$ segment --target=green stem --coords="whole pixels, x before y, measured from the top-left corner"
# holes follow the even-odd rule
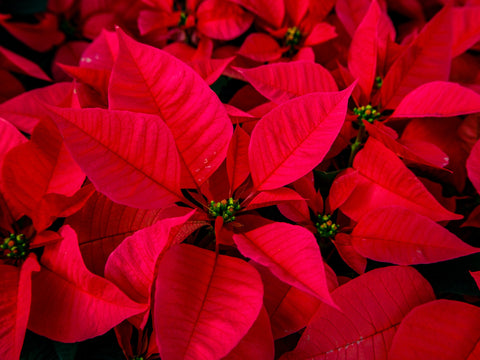
[[[363,140],[366,134],[365,126],[361,121],[360,123],[360,127],[356,137],[355,141],[351,146],[351,151],[348,163],[348,167],[351,167],[355,156],[362,146]]]

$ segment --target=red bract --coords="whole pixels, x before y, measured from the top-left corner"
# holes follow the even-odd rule
[[[0,94],[6,98],[59,77],[61,69],[75,80],[71,83],[57,83],[21,95],[0,104],[0,324],[0,359],[18,360],[21,351],[30,358],[29,341],[21,349],[26,329],[58,342],[81,342],[113,330],[127,359],[146,360],[334,359],[466,358],[476,355],[478,308],[465,303],[477,303],[479,277],[477,235],[480,224],[480,88],[478,0],[357,0],[296,1],[292,0],[189,0],[93,1],[51,0],[45,13],[26,17],[39,23],[25,24],[13,15],[0,16],[0,25],[12,34],[0,48],[0,78],[8,80]],[[53,49],[38,64],[25,57],[29,50],[14,37],[39,50]],[[67,343],[67,357],[79,357]],[[435,301],[435,296],[463,301]],[[10,50],[18,47],[22,56]]]
[[[353,165],[354,170],[347,173],[336,180],[332,187],[330,199],[330,204],[332,209],[340,208],[345,214],[356,221],[360,220],[368,211],[380,207],[391,205],[402,206],[429,217],[435,221],[461,219],[460,215],[452,213],[439,204],[420,181],[394,154],[375,139],[370,138],[365,146],[355,158]]]
[[[398,331],[393,340],[388,359],[422,359],[429,357],[443,360],[468,359],[480,356],[478,341],[480,334],[479,322],[480,318],[480,311],[477,306],[450,300],[436,300],[417,307],[407,315],[400,325]],[[451,333],[453,327],[456,332]]]
[[[432,289],[426,280],[412,268],[404,267],[386,267],[388,268],[374,270],[353,280],[333,291],[332,295],[339,309],[335,309],[321,304],[302,336],[295,350],[286,354],[281,358],[294,360],[309,359],[325,359],[339,357],[349,358],[386,359],[396,330],[407,313],[417,306],[435,299]]]

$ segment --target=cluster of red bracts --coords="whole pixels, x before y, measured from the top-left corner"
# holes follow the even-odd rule
[[[464,359],[480,354],[480,308],[463,301],[437,299],[431,285],[412,265],[436,263],[480,252],[446,227],[450,222],[480,228],[480,207],[457,211],[458,199],[476,200],[480,191],[480,68],[478,64],[480,3],[476,1],[346,1],[241,0],[133,1],[64,1],[52,1],[38,24],[22,24],[0,17],[0,25],[21,41],[41,52],[58,46],[52,85],[26,92],[11,72],[52,80],[38,65],[0,46],[1,76],[16,82],[1,93],[0,118],[0,359],[19,360],[26,329],[56,341],[71,343],[93,338],[114,329],[127,359],[330,359]],[[223,104],[210,87],[222,74],[245,82],[228,102]],[[92,42],[67,43],[57,24],[61,17]],[[335,252],[359,276],[341,277],[328,261]],[[390,264],[367,272],[368,260]],[[282,339],[296,333],[300,339],[290,347]],[[392,14],[402,15],[409,21],[397,22]],[[480,283],[478,268],[469,270]],[[319,185],[321,176],[334,178]],[[456,196],[444,196],[447,186]],[[274,207],[273,218],[263,209]],[[39,46],[38,35],[47,37]]]

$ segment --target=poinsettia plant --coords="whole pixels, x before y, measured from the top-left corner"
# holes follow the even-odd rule
[[[51,0],[26,23],[11,12],[0,18],[0,25],[13,36],[0,48],[3,79],[10,82],[0,102],[0,215],[1,319],[0,358],[10,360],[35,358],[209,359],[404,359],[466,359],[479,354],[480,245],[477,241],[480,209],[480,89],[478,1],[400,1],[375,0],[347,1],[236,0],[84,2]],[[51,64],[37,64],[27,51],[14,51],[19,42],[40,53],[51,49]],[[49,34],[48,43],[36,44],[40,32]],[[94,341],[104,342],[90,351]]]

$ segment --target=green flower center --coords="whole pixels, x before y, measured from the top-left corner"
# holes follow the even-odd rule
[[[209,207],[209,213],[212,217],[216,218],[216,217],[220,216],[224,219],[224,223],[231,222],[235,220],[235,215],[241,208],[238,200],[234,200],[232,197],[227,200],[223,200],[219,202],[215,202],[212,200]]]
[[[295,26],[288,28],[285,35],[285,44],[288,46],[292,47],[299,44],[301,40],[302,35],[300,30]]]
[[[320,237],[324,237],[326,238],[335,236],[338,231],[339,227],[338,225],[334,223],[331,219],[331,215],[318,215],[318,220],[315,225],[317,229],[320,236]]]
[[[382,87],[383,83],[383,79],[379,76],[378,76],[376,77],[375,78],[375,84],[378,89],[380,89]]]
[[[180,18],[178,24],[179,27],[184,26],[186,23],[187,18],[187,14],[186,13],[182,11],[180,15]]]
[[[8,237],[4,238],[2,244],[1,242],[0,247],[3,251],[3,255],[10,259],[20,260],[21,259],[25,259],[28,253],[29,245],[28,241],[23,234],[16,235],[11,233]]]
[[[363,106],[358,108],[354,108],[353,112],[357,115],[359,121],[364,120],[365,120],[369,122],[369,123],[373,123],[375,121],[373,120],[378,120],[381,116],[381,114],[374,108],[370,105],[366,105],[368,106]]]

